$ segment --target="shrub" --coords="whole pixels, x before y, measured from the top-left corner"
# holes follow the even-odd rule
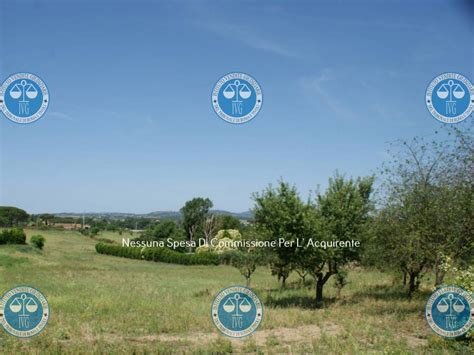
[[[213,242],[215,246],[211,247],[211,250],[219,254],[235,250],[237,248],[233,248],[229,245],[232,245],[232,242],[242,240],[242,234],[237,230],[231,229],[227,230],[220,230],[216,235]]]
[[[216,253],[204,252],[197,254],[184,254],[165,248],[146,248],[124,247],[123,246],[106,243],[99,243],[95,245],[98,253],[122,257],[134,259],[143,259],[151,261],[188,265],[219,265],[219,257]]]
[[[32,245],[39,249],[43,249],[44,243],[45,243],[45,239],[43,236],[39,235],[35,235],[31,237],[30,241]]]
[[[95,226],[91,228],[90,231],[90,235],[93,236],[97,236],[95,235],[99,234],[100,230],[100,228],[96,226]]]
[[[13,228],[15,229],[8,229],[1,232],[0,233],[0,244],[26,244],[26,236],[23,230],[18,228]]]

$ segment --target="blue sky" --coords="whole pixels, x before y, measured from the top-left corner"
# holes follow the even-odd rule
[[[177,210],[189,199],[198,196],[211,197],[216,208],[242,212],[252,207],[251,194],[282,178],[296,184],[303,195],[327,184],[327,180],[336,170],[354,176],[372,174],[386,157],[387,142],[416,135],[429,136],[441,125],[426,111],[423,94],[431,79],[442,72],[457,71],[474,80],[474,6],[467,1],[211,1],[19,1],[5,0],[0,3],[0,74],[2,82],[10,73],[27,71],[37,74],[47,83],[51,96],[49,109],[44,117],[31,125],[17,125],[0,116],[0,205],[16,205],[31,213],[71,211],[112,211],[141,213],[157,210]],[[258,80],[264,92],[263,108],[255,119],[243,125],[231,125],[216,117],[210,104],[211,87],[220,76],[232,71],[247,72]]]

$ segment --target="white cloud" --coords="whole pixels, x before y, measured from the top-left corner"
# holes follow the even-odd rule
[[[224,38],[231,40],[236,40],[243,44],[255,49],[275,54],[286,57],[299,57],[299,55],[296,51],[289,48],[279,40],[269,36],[266,36],[254,29],[255,30],[250,29],[250,26],[241,26],[224,23],[221,23],[214,21],[208,22],[200,22],[199,25]]]
[[[300,84],[305,93],[314,96],[335,114],[340,117],[345,118],[350,118],[354,117],[354,113],[345,106],[334,94],[335,90],[330,87],[331,82],[334,82],[337,78],[333,71],[326,67],[317,77],[307,77],[300,79]]]

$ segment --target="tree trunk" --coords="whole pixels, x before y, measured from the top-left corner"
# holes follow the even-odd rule
[[[418,272],[411,272],[413,273],[409,273],[409,290],[408,295],[410,298],[412,297],[414,292],[418,289],[419,283],[417,279],[419,274]]]
[[[287,277],[283,275],[282,274],[281,281],[282,284],[281,285],[282,288],[286,288],[286,279]]]
[[[323,288],[324,284],[323,279],[321,274],[321,276],[322,277],[318,276],[316,286],[316,303],[317,307],[320,307],[322,305],[323,301]]]
[[[337,273],[337,264],[333,261],[331,260],[328,264],[328,270],[324,275],[322,271],[320,271],[315,273],[316,283],[316,307],[321,307],[323,303],[323,289],[324,285],[328,280],[331,276]],[[319,270],[322,270],[322,267],[320,267]]]
[[[405,271],[403,271],[403,286],[406,286],[407,282],[407,272]]]
[[[192,253],[192,243],[194,239],[194,235],[197,227],[194,225],[190,227],[189,226],[188,233],[189,231],[190,242],[189,249],[188,247],[189,253]]]

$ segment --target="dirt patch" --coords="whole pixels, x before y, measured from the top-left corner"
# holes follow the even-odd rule
[[[428,344],[428,340],[424,338],[415,336],[410,334],[401,334],[401,338],[405,340],[406,340],[407,345],[412,348],[423,347],[427,346]]]
[[[307,344],[319,339],[323,336],[333,337],[344,333],[344,327],[333,323],[327,322],[320,326],[316,325],[306,325],[293,328],[281,327],[279,328],[259,330],[248,337],[241,339],[225,338],[232,342],[233,348],[237,350],[246,347],[249,341],[261,348],[273,344],[281,347],[290,346],[293,344]],[[129,337],[111,333],[107,334],[103,334],[97,338],[89,329],[82,327],[81,334],[84,339],[89,342],[96,342],[100,340],[108,342],[120,342],[149,343],[158,342],[177,347],[183,350],[188,347],[201,346],[214,342],[222,337],[219,332],[206,333],[202,332],[148,335],[144,336]],[[399,338],[405,340],[410,348],[414,349],[427,346],[428,342],[426,339],[405,333],[406,334],[400,334]]]
[[[343,328],[332,323],[326,323],[321,327],[314,325],[307,325],[294,328],[280,328],[260,330],[251,335],[249,338],[239,339],[229,339],[235,347],[239,348],[248,340],[254,340],[257,346],[265,346],[269,338],[276,339],[280,345],[285,344],[310,342],[321,337],[323,333],[327,336],[333,336],[342,332]],[[217,340],[220,334],[216,333],[198,333],[170,334],[164,334],[135,337],[126,337],[122,340],[137,342],[148,342],[159,341],[165,343],[184,343],[196,345],[202,345]]]
[[[307,325],[294,328],[283,328],[267,329],[255,332],[252,336],[258,346],[262,346],[266,345],[268,338],[271,337],[277,339],[281,343],[287,344],[292,343],[297,343],[310,342],[321,337],[323,333],[327,336],[333,336],[342,332],[343,328],[337,325],[330,323],[325,323],[322,328],[316,325]]]

